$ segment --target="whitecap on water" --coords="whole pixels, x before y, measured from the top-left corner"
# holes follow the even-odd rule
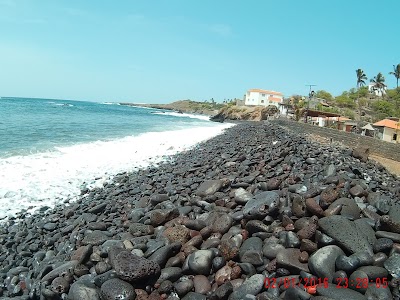
[[[112,179],[110,175],[145,167],[163,161],[166,157],[191,148],[200,142],[218,135],[226,128],[233,126],[232,124],[221,124],[214,127],[199,127],[187,129],[170,131],[145,133],[137,136],[131,136],[111,141],[99,141],[65,147],[57,147],[51,151],[38,153],[22,156],[14,156],[0,159],[0,220],[5,216],[14,215],[23,209],[34,210],[44,206],[52,207],[66,199],[73,199],[79,195],[82,187],[102,187],[104,183]]]

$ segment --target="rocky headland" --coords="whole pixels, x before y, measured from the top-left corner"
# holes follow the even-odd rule
[[[278,109],[274,106],[269,106],[265,107],[261,106],[247,106],[227,105],[210,118],[211,121],[222,122],[226,120],[253,121],[259,121],[268,120],[269,117],[274,115],[278,113]]]
[[[160,166],[118,175],[113,182],[101,189],[83,190],[79,201],[62,205],[32,216],[21,214],[0,226],[0,299],[55,299],[88,300],[141,299],[145,300],[166,299],[174,300],[227,299],[289,300],[304,299],[326,300],[333,299],[400,299],[400,182],[380,165],[368,159],[364,152],[333,145],[321,145],[273,124],[253,122],[238,124],[220,135],[170,159]]]
[[[199,102],[187,100],[180,100],[182,101],[177,101],[167,104],[146,104],[124,103],[120,103],[120,105],[140,107],[171,111],[182,113],[199,114],[210,116],[210,120],[218,122],[224,122],[225,120],[232,121],[236,120],[243,121],[258,121],[267,120],[269,116],[276,114],[279,110],[274,106],[241,106],[229,104],[222,104]]]
[[[151,108],[163,110],[179,112],[181,113],[200,114],[212,116],[218,113],[220,108],[221,108],[225,105],[219,104],[206,102],[202,102],[187,100],[178,100],[180,101],[175,101],[171,103],[165,104],[155,104],[133,103],[119,103],[120,105],[140,107]]]

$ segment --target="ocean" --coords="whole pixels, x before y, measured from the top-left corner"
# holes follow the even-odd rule
[[[200,142],[216,136],[232,125],[210,122],[207,116],[184,114],[153,109],[119,105],[115,103],[102,103],[64,100],[0,98],[0,221],[22,210],[32,212],[44,206],[51,207],[66,200],[74,201],[80,193],[81,188],[101,187],[119,173],[132,171],[162,162],[172,155],[191,148]]]

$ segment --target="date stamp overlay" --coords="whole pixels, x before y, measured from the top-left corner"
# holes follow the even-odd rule
[[[358,289],[365,289],[372,285],[378,288],[388,288],[388,278],[374,278],[376,279],[360,278],[351,279],[347,278],[335,278],[334,283],[330,283],[328,278],[297,278],[281,277],[279,278],[266,278],[264,282],[264,286],[266,289],[271,288],[278,288],[282,286],[286,289],[292,287],[299,287],[303,288],[311,294],[318,287],[329,288],[327,287],[333,286],[339,289],[349,288]]]
[[[302,278],[297,276],[293,277],[289,276],[288,277],[270,278],[265,278],[264,283],[264,289],[281,289],[298,288],[302,288],[308,293],[313,295],[317,293],[317,288],[320,287],[325,288],[332,287],[339,289],[343,289],[350,288],[355,290],[362,289],[366,289],[371,286],[378,288],[389,288],[388,278],[377,278],[373,279],[363,278],[356,278],[352,279],[346,278],[336,278],[330,283],[328,278],[319,278],[315,277],[307,278]],[[249,294],[247,294],[243,300],[255,300],[256,296]]]

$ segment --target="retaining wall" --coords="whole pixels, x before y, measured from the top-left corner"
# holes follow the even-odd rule
[[[334,141],[339,142],[346,146],[351,148],[360,147],[369,148],[371,154],[398,161],[400,161],[400,144],[396,144],[387,142],[370,137],[362,136],[356,134],[329,128],[312,125],[287,119],[280,118],[272,121],[272,122],[289,129],[297,133],[313,134],[332,139]]]

